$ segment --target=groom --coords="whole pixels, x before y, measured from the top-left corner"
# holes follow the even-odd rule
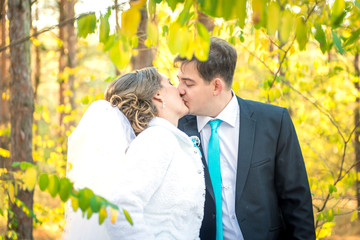
[[[204,240],[234,240],[297,239],[310,240],[315,238],[312,202],[305,166],[296,133],[288,111],[284,108],[262,103],[242,99],[236,96],[231,89],[237,58],[236,51],[231,44],[221,39],[212,37],[208,61],[202,62],[195,58],[188,60],[178,57],[173,61],[179,68],[178,74],[179,82],[178,89],[191,114],[180,119],[178,127],[190,136],[197,136],[201,141],[200,148],[202,152],[205,174],[206,190],[204,215],[200,236]]]

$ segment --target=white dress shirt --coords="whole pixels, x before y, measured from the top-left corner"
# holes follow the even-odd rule
[[[236,217],[235,206],[236,182],[237,165],[240,122],[240,110],[236,96],[232,91],[233,98],[223,110],[216,118],[212,118],[207,116],[197,116],[197,122],[198,130],[200,133],[203,150],[206,161],[208,163],[208,145],[211,134],[211,128],[208,122],[213,119],[220,119],[222,121],[217,130],[220,144],[220,160],[222,183],[222,211],[223,233],[223,240],[244,240]]]

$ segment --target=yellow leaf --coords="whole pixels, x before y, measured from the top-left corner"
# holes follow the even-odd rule
[[[43,119],[46,123],[50,123],[50,119],[49,114],[47,111],[45,111],[42,113],[42,117]]]
[[[194,54],[195,44],[192,38],[189,37],[189,43],[185,53],[185,57],[189,60],[192,59],[192,58]]]
[[[0,156],[5,158],[9,158],[10,156],[10,151],[6,150],[7,149],[0,148]]]
[[[9,198],[12,203],[14,203],[15,199],[15,189],[13,184],[9,182],[8,185],[8,190]]]
[[[268,34],[274,36],[278,28],[280,22],[281,10],[279,5],[278,2],[272,1],[269,4],[268,9],[268,13],[267,26]]]
[[[128,37],[130,37],[136,34],[138,29],[139,24],[141,19],[141,14],[139,9],[137,8],[131,8],[126,11],[122,13],[121,20],[121,30],[124,35]]]
[[[180,28],[180,24],[176,22],[175,22],[170,25],[169,30],[168,41],[168,45],[170,52],[174,55],[179,53],[181,49],[181,46],[179,40],[180,36],[179,32]]]
[[[210,45],[210,39],[204,39],[197,35],[195,41],[197,47],[195,49],[195,54],[196,58],[200,60],[201,61],[206,61],[208,57]]]
[[[301,16],[296,19],[296,39],[299,45],[299,49],[302,51],[303,50],[305,50],[306,44],[308,41],[308,28],[304,16]]]
[[[358,212],[356,210],[352,213],[351,222],[352,222],[356,220],[357,218],[358,220]]]
[[[32,43],[36,46],[39,46],[40,44],[39,40],[33,37],[31,39]]]
[[[152,41],[148,38],[147,38],[144,43],[144,45],[148,48],[150,48],[152,43],[151,44]],[[136,55],[138,55],[137,53]]]
[[[146,2],[146,0],[139,0],[135,1],[130,1],[131,8],[132,7],[137,8],[141,8]]]
[[[4,207],[5,203],[5,195],[4,191],[3,186],[0,186],[0,209],[1,211]]]
[[[30,191],[32,191],[34,188],[36,184],[37,180],[37,172],[35,168],[31,167],[29,169],[28,167],[23,175],[22,179],[24,183],[25,188],[26,188]]]
[[[125,217],[130,224],[133,225],[133,222],[128,212],[124,209],[123,208],[123,212],[125,216]]]
[[[101,207],[100,211],[99,212],[99,224],[101,225],[104,221],[107,216],[107,212],[105,208],[106,207]]]
[[[116,222],[117,216],[117,210],[110,207],[111,221],[113,224]]]
[[[291,31],[294,26],[293,21],[294,19],[292,13],[287,8],[282,14],[282,16],[280,26],[280,40],[285,43],[286,42],[289,40],[290,35]]]
[[[78,199],[72,196],[70,196],[71,200],[71,204],[74,211],[76,212],[79,207],[79,204]]]
[[[147,33],[148,39],[150,39],[152,45],[155,46],[156,46],[156,43],[157,45],[159,35],[157,25],[156,25],[152,22],[151,21],[147,21]]]

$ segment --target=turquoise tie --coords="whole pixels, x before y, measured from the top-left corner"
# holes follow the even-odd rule
[[[221,182],[220,159],[220,150],[219,137],[217,131],[218,127],[222,121],[218,119],[217,120],[213,120],[209,122],[211,129],[211,134],[208,146],[208,164],[209,172],[213,188],[215,198],[216,210],[216,240],[223,240],[223,236],[222,213],[222,191]]]

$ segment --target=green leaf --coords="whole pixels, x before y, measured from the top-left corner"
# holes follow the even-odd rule
[[[337,190],[336,186],[335,186],[331,184],[329,186],[329,192],[330,194],[334,192],[337,192]]]
[[[355,1],[355,5],[360,9],[360,2],[359,1]]]
[[[47,189],[52,197],[55,197],[57,194],[59,190],[59,180],[57,176],[55,175],[51,175],[49,178],[49,183],[47,187]]]
[[[49,179],[48,174],[44,173],[41,173],[39,179],[38,184],[39,182],[39,186],[41,191],[45,191],[49,183]]]
[[[13,162],[12,165],[12,167],[16,167],[20,166],[20,162]]]
[[[350,45],[355,42],[355,41],[359,39],[360,33],[360,27],[359,29],[352,33],[352,34],[344,43],[344,47],[346,47]]]
[[[279,26],[280,22],[281,10],[278,2],[272,1],[269,4],[268,8],[268,12],[267,25],[268,34],[274,36]]]
[[[114,64],[118,69],[123,69],[130,61],[131,55],[129,50],[127,51],[123,48],[125,48],[123,41],[120,40],[120,39],[115,41],[113,46],[112,47],[109,51],[109,54],[110,58]]]
[[[83,105],[87,105],[89,102],[89,96],[87,95],[83,97],[82,100],[81,99]]]
[[[184,6],[184,7],[177,20],[178,24],[179,22],[181,26],[184,26],[186,22],[188,22],[189,19],[191,15],[189,14],[191,5],[192,5],[192,1],[188,0],[186,0]]]
[[[197,31],[199,35],[202,39],[206,39],[205,40],[210,38],[210,35],[207,29],[202,23],[198,22],[196,24]]]
[[[331,222],[334,218],[335,214],[334,215],[334,210],[332,207],[330,210],[329,208],[326,212],[326,218],[327,222]]]
[[[92,190],[88,188],[85,188],[80,190],[78,196],[79,202],[79,206],[82,211],[85,212],[90,205],[90,200],[91,198],[94,194]]]
[[[331,32],[332,32],[333,39],[334,45],[335,43],[336,48],[340,54],[345,54],[345,51],[343,47],[342,48],[342,44],[341,41],[337,35],[333,30],[332,28]]]
[[[82,15],[78,18],[77,23],[78,36],[81,37],[86,38],[88,34],[93,33],[95,32],[96,24],[96,18],[95,14],[87,14],[89,15],[83,14],[85,15]]]
[[[325,32],[324,31],[321,25],[320,24],[316,24],[315,28],[316,28],[315,36],[314,36],[316,40],[320,43],[320,46],[322,53],[325,53],[327,49],[327,45]]]
[[[294,19],[293,14],[289,11],[291,10],[286,9],[282,14],[282,16],[280,24],[280,40],[284,43],[286,43],[289,39],[291,31],[293,28],[293,23]]]
[[[90,198],[90,206],[93,212],[97,213],[98,212],[99,212],[101,205],[101,203],[103,200],[101,197],[94,195]]]
[[[148,11],[148,15],[151,19],[155,14],[156,10],[156,1],[154,0],[149,0],[148,3],[147,9]]]
[[[239,27],[243,29],[245,25],[246,13],[246,4],[247,0],[237,0],[235,4],[235,6],[233,6],[233,16],[237,18],[238,20]]]
[[[60,184],[59,191],[60,199],[64,202],[65,202],[69,199],[72,186],[72,185],[69,179],[65,178],[61,178],[60,180]]]
[[[105,52],[109,50],[114,45],[115,41],[115,36],[113,33],[112,35],[108,35],[110,36],[108,37],[106,42],[104,44],[104,49],[103,49]]]
[[[299,47],[300,51],[305,50],[307,41],[308,41],[308,30],[307,25],[305,21],[305,17],[303,16],[299,16],[296,20],[296,39],[299,45]]]
[[[335,0],[331,9],[331,23],[333,27],[335,27],[339,26],[342,22],[345,16],[346,16],[345,5],[345,1],[343,0]]]
[[[325,220],[325,216],[324,212],[321,212],[317,214],[316,219],[319,221],[323,220],[324,218]]]
[[[107,42],[109,37],[110,29],[109,21],[108,20],[109,16],[107,13],[105,16],[101,16],[100,18],[99,35],[99,41],[103,43],[105,43]]]
[[[87,211],[87,219],[90,219],[91,215],[92,217],[93,212],[91,208],[88,208]]]
[[[20,163],[20,167],[23,171],[24,170],[28,168],[34,167],[35,165],[29,162],[26,162],[24,161]]]
[[[261,26],[265,26],[266,20],[265,10],[266,8],[266,0],[252,0],[252,8],[253,12],[252,14],[252,18],[255,28],[260,28]]]
[[[184,1],[172,0],[166,0],[166,1],[173,12],[176,8],[176,6],[178,2],[182,2]]]
[[[124,209],[123,208],[123,212],[127,221],[132,225],[133,225],[133,222],[128,212]]]

